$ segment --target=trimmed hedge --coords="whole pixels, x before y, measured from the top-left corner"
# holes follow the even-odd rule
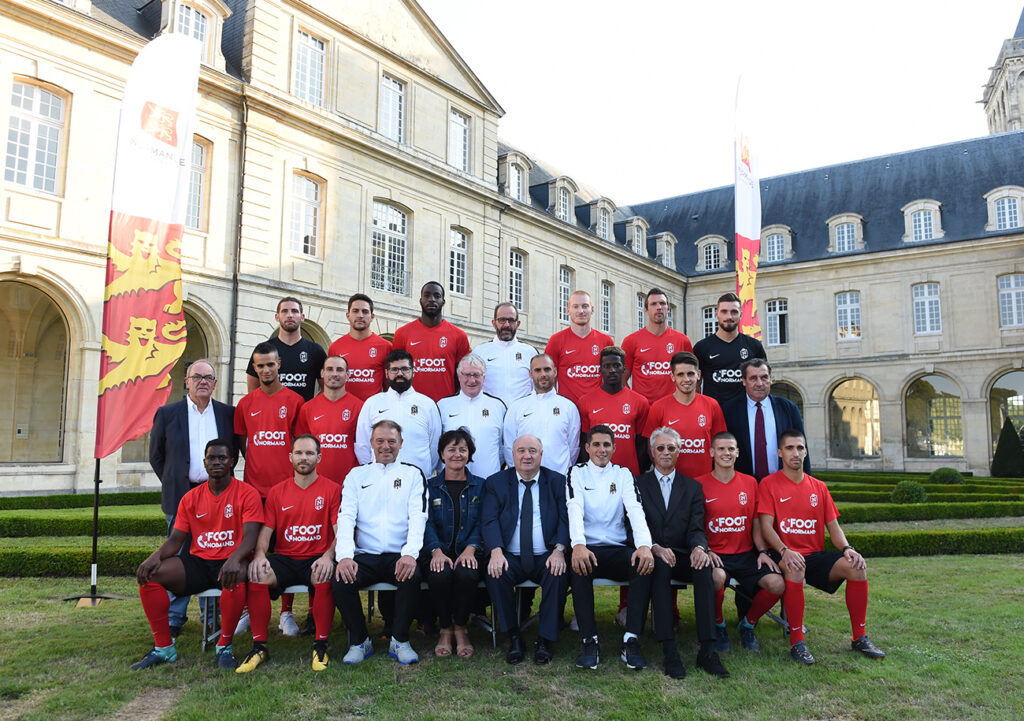
[[[91,536],[93,527],[92,518],[72,518],[53,516],[22,516],[15,514],[0,515],[0,537],[22,537],[45,536],[57,537],[70,536]],[[129,517],[113,515],[104,516],[101,512],[99,519],[99,536],[158,536],[166,533],[167,527],[166,521],[164,517],[151,518]]]
[[[927,499],[927,495],[924,485],[915,481],[907,480],[898,482],[891,493],[891,499],[894,503],[913,504],[919,504],[924,503]]]
[[[1024,502],[1010,502],[941,503],[931,502],[910,505],[886,503],[845,505],[839,509],[841,523],[873,522],[973,518],[991,518],[1024,516]]]
[[[931,472],[928,477],[928,483],[945,484],[964,484],[964,476],[958,470],[947,467],[940,467]]]
[[[55,495],[0,497],[0,510],[15,509],[50,509],[92,507],[94,502],[93,493]],[[159,491],[146,491],[144,492],[134,492],[100,493],[100,507],[111,506],[160,504],[161,499]]]
[[[0,576],[15,577],[46,576],[90,578],[91,546],[82,548],[7,548],[0,552]],[[99,574],[129,576],[134,575],[139,564],[153,551],[153,547],[140,548],[103,548],[101,543],[97,553],[97,562]]]
[[[954,493],[936,494],[933,498],[940,498],[944,502],[950,503],[967,502],[1004,502],[1024,500],[1021,494]],[[890,498],[890,491],[852,491],[836,490],[831,492],[834,501],[838,503],[842,502],[859,503],[887,503]]]
[[[848,542],[866,557],[917,556],[955,554],[995,554],[1024,552],[1024,528],[1001,529],[931,530],[868,533],[855,533],[848,535]]]
[[[970,483],[962,485],[952,484],[923,484],[929,495],[953,493],[962,494],[976,493],[997,494],[1019,494],[1024,493],[1024,485],[995,485]],[[866,491],[870,492],[891,490],[899,484],[880,484],[841,482],[831,482],[826,484],[831,491]],[[914,479],[903,479],[899,483],[911,482],[916,483],[922,482]]]

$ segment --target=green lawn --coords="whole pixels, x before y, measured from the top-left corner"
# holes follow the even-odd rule
[[[78,609],[58,598],[88,589],[88,579],[0,579],[0,719],[68,720],[100,718],[151,719],[402,719],[686,719],[1020,719],[1024,711],[1020,689],[1024,687],[1024,558],[1007,555],[877,559],[870,561],[871,595],[869,634],[890,656],[876,663],[849,651],[849,629],[842,592],[833,597],[808,590],[808,644],[820,663],[808,669],[792,663],[778,628],[766,621],[758,629],[764,651],[756,656],[737,648],[722,657],[733,678],[719,681],[693,669],[692,603],[686,591],[680,596],[684,623],[679,635],[690,676],[675,682],[661,674],[659,651],[648,635],[642,642],[652,668],[629,673],[617,659],[618,631],[611,625],[617,590],[599,589],[603,659],[596,673],[572,667],[578,646],[574,633],[564,632],[551,667],[506,666],[502,650],[490,651],[488,635],[474,628],[477,656],[469,661],[432,658],[433,639],[412,635],[424,662],[402,668],[386,657],[382,641],[376,643],[377,654],[358,668],[339,664],[345,645],[339,622],[335,625],[331,668],[318,675],[309,670],[310,640],[282,638],[272,624],[270,661],[250,676],[225,675],[212,668],[212,653],[199,654],[196,623],[190,622],[179,642],[179,663],[134,674],[126,668],[146,651],[152,640],[130,578],[100,578],[100,590],[133,596],[131,601],[106,601],[95,609]],[[237,640],[238,656],[248,649],[248,641]],[[735,611],[727,607],[727,618],[734,627]],[[299,597],[296,610],[304,611],[306,601]]]
[[[0,510],[0,519],[13,516],[31,518],[87,519],[91,521],[93,517],[93,507],[86,507],[54,509],[24,509]],[[166,523],[166,518],[159,505],[147,504],[145,505],[132,505],[101,507],[99,513],[101,519],[111,517],[140,518],[153,519]]]
[[[949,519],[890,521],[885,521],[854,523],[842,523],[842,517],[840,517],[841,526],[846,533],[904,531],[921,530],[1004,528],[1019,528],[1024,527],[1024,517],[1004,517]]]

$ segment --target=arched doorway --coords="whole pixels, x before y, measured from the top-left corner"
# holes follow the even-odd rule
[[[876,457],[880,455],[880,430],[879,401],[876,389],[869,381],[859,378],[855,378],[842,382],[833,389],[829,397],[829,451],[831,457],[854,459],[869,457]]]
[[[907,456],[914,458],[927,458],[939,456],[963,456],[963,427],[960,392],[956,383],[944,376],[933,374],[918,378],[908,387],[905,398]]]
[[[992,450],[994,454],[1001,431],[1006,419],[1010,418],[1019,437],[1024,431],[1024,371],[1012,371],[1004,374],[997,379],[989,392],[990,412],[992,435]]]
[[[802,418],[804,414],[804,408],[802,395],[795,385],[785,381],[779,381],[771,383],[771,393],[772,395],[781,397],[791,401],[796,405]]]

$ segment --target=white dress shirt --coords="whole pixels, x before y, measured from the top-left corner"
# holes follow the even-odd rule
[[[667,509],[671,492],[672,486],[676,473],[674,469],[669,474],[663,474],[655,467],[653,471],[658,479],[666,509]]]
[[[355,554],[372,554],[399,553],[417,558],[421,550],[427,517],[427,499],[424,476],[416,466],[406,463],[397,462],[387,465],[372,463],[355,467],[346,477],[338,519],[338,533],[336,543],[336,559],[353,558]]]
[[[518,340],[502,341],[497,338],[474,348],[475,353],[485,360],[487,368],[483,384],[483,391],[502,400],[507,407],[515,400],[531,393],[534,387],[529,375],[530,361],[538,352],[535,348]]]
[[[544,394],[532,393],[513,402],[506,413],[503,433],[506,465],[513,466],[513,446],[516,439],[524,434],[534,435],[541,440],[543,453],[542,465],[564,475],[578,457],[580,434],[580,417],[577,407],[571,401],[552,390]]]
[[[610,463],[602,468],[589,461],[571,467],[567,476],[566,497],[571,545],[603,546],[624,546],[627,540],[626,518],[627,514],[633,534],[634,547],[651,546],[652,542],[641,501],[635,489],[633,476],[626,468]]]
[[[443,432],[464,427],[470,434],[476,447],[473,461],[467,465],[468,471],[485,479],[502,468],[503,450],[502,437],[506,406],[500,399],[482,392],[471,398],[461,390],[458,394],[441,399],[438,404]]]
[[[541,504],[538,489],[539,473],[533,480],[531,491],[533,510],[533,527],[532,538],[534,555],[543,555],[547,550],[544,541],[541,519]],[[519,504],[520,513],[517,518],[516,526],[508,547],[507,552],[514,555],[522,555],[520,545],[522,502],[526,487],[521,476],[516,472]]]
[[[218,438],[218,434],[212,399],[208,402],[206,407],[203,411],[199,410],[197,405],[190,396],[186,396],[190,457],[189,462],[188,479],[191,484],[198,484],[208,480],[208,475],[204,465],[205,449],[207,443]]]
[[[766,472],[773,473],[779,470],[778,443],[778,436],[773,409],[770,396],[767,396],[761,403],[763,413],[768,467]],[[751,468],[755,469],[756,440],[755,436],[757,403],[746,395],[750,447],[752,456],[750,460]]]
[[[400,395],[393,389],[373,395],[365,401],[358,418],[356,431],[355,454],[359,463],[367,463],[373,460],[370,438],[373,424],[381,420],[392,420],[402,427],[403,442],[397,461],[416,465],[426,478],[432,475],[438,464],[437,446],[441,432],[440,416],[436,405],[430,398],[411,389]]]

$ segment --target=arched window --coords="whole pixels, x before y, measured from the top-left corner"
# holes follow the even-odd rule
[[[372,252],[371,263],[371,287],[401,295],[407,294],[408,276],[406,271],[407,251],[407,234],[408,216],[396,207],[380,202],[374,202],[371,241]]]
[[[932,374],[917,379],[908,388],[905,399],[907,442],[907,455],[914,458],[942,456],[963,456],[963,428],[960,393],[956,384],[944,376]]]
[[[0,462],[30,463],[57,463],[63,460],[64,409],[66,398],[69,331],[66,318],[56,303],[44,292],[30,285],[14,281],[1,281],[0,286],[0,351],[6,351],[5,373],[0,376]]]
[[[877,391],[871,383],[863,379],[855,378],[841,383],[834,388],[829,397],[829,430],[830,456],[837,458],[852,458],[878,457],[880,453],[880,439],[879,402]]]
[[[989,393],[990,413],[992,432],[993,453],[1006,419],[1010,418],[1019,436],[1024,432],[1024,371],[1017,370],[1006,373],[997,379]]]
[[[803,398],[797,387],[790,383],[785,381],[779,381],[771,383],[771,393],[772,395],[781,397],[791,401],[796,405],[802,417],[804,412]]]

